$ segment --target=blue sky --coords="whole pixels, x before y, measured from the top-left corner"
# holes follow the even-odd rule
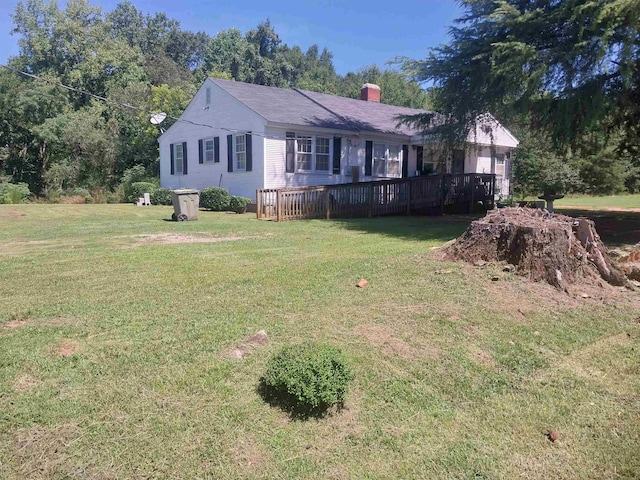
[[[304,50],[314,43],[327,48],[334,54],[334,64],[338,73],[342,74],[373,64],[384,66],[387,61],[398,55],[419,59],[425,57],[429,48],[447,42],[447,29],[461,13],[453,0],[404,0],[395,2],[389,1],[340,0],[298,1],[218,0],[214,1],[192,0],[132,0],[133,4],[145,13],[164,12],[170,17],[180,21],[182,28],[194,31],[204,31],[213,36],[219,31],[234,27],[246,32],[268,17],[284,43],[301,46]],[[0,62],[4,63],[8,56],[18,54],[17,37],[9,35],[12,28],[11,14],[17,4],[17,0],[0,0]],[[106,11],[111,11],[120,0],[90,0],[91,5],[99,5]],[[64,5],[63,0],[58,3]]]

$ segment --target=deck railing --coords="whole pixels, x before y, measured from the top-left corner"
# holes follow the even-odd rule
[[[436,214],[451,211],[473,211],[480,202],[486,209],[493,206],[495,187],[495,174],[457,174],[414,177],[409,179],[398,179],[333,185],[257,190],[257,218],[281,221],[299,219],[379,216],[406,213],[414,211]]]

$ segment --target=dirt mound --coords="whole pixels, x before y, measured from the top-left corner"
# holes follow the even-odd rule
[[[622,269],[625,273],[627,277],[631,280],[638,282],[640,281],[640,243],[635,245],[629,253],[618,258],[618,262],[620,263]]]
[[[224,356],[228,358],[241,359],[249,354],[258,347],[267,345],[270,342],[267,334],[263,329],[254,334],[245,338],[241,344],[237,348],[233,348],[226,351],[225,352]]]
[[[479,262],[504,261],[515,266],[518,273],[535,281],[545,281],[558,288],[566,291],[570,284],[597,283],[603,279],[610,284],[618,286],[627,285],[627,280],[622,270],[612,261],[591,220],[550,213],[544,210],[527,208],[507,208],[490,211],[484,218],[474,221],[463,235],[445,249],[446,258],[474,263]]]

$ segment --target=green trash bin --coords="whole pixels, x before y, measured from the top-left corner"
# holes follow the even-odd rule
[[[175,221],[184,221],[197,220],[199,204],[199,194],[198,190],[192,189],[178,189],[172,191],[172,203],[174,208],[174,212],[171,217]]]

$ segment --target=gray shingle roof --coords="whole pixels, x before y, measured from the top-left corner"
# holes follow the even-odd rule
[[[375,102],[369,102],[331,95],[296,89],[286,89],[211,78],[214,83],[261,116],[269,122],[305,126],[312,126],[352,131],[375,132],[411,136],[421,132],[404,125],[398,125],[400,115],[412,115],[430,112],[426,111],[388,105]]]

